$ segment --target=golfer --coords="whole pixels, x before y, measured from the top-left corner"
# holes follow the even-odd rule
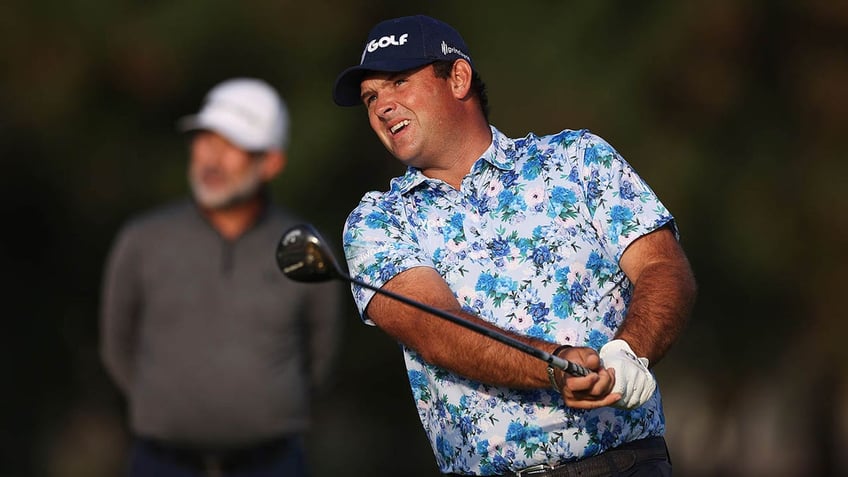
[[[510,138],[489,123],[486,90],[466,42],[454,28],[434,18],[419,15],[386,20],[373,27],[361,49],[360,62],[340,73],[332,92],[337,105],[362,107],[377,138],[408,170],[391,182],[386,192],[367,192],[347,219],[343,240],[349,271],[354,278],[459,315],[590,369],[589,376],[572,376],[497,341],[354,284],[352,292],[364,322],[378,326],[402,345],[413,397],[440,470],[445,474],[543,476],[666,476],[671,474],[660,391],[650,368],[659,362],[678,338],[693,305],[696,289],[692,271],[679,242],[675,219],[629,163],[606,140],[584,129],[566,129],[554,134]],[[516,60],[515,68],[533,68]]]

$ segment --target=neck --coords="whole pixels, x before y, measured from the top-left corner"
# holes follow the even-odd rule
[[[488,148],[492,141],[492,133],[488,123],[483,116],[479,115],[476,121],[467,122],[463,128],[457,128],[458,133],[449,152],[450,160],[437,166],[421,170],[426,176],[446,182],[456,190],[460,190],[463,178],[470,172],[472,166]]]
[[[212,209],[200,207],[201,212],[215,229],[226,239],[231,240],[235,240],[248,230],[256,221],[263,210],[266,202],[260,194],[254,197],[226,208],[218,209]]]

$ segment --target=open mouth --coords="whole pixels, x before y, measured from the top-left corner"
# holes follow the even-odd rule
[[[390,131],[393,135],[396,134],[410,124],[410,120],[403,120],[396,124],[390,128]]]

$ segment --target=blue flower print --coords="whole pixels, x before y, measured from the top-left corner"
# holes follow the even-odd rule
[[[496,276],[488,273],[483,273],[479,278],[476,287],[476,291],[481,291],[488,295],[492,294],[497,282]]]
[[[496,474],[501,474],[505,472],[510,468],[510,464],[507,459],[500,455],[496,455],[493,460],[492,465],[494,469]]]
[[[491,242],[489,246],[494,256],[499,257],[507,256],[509,254],[510,246],[508,241],[500,237],[498,237]]]
[[[574,183],[578,183],[579,181],[579,171],[577,167],[572,167],[569,174],[568,179],[569,182]]]
[[[541,171],[542,167],[541,161],[539,160],[538,156],[534,156],[525,163],[522,169],[522,178],[528,180],[532,180],[536,179]]]
[[[368,228],[377,229],[382,228],[385,222],[385,215],[379,212],[372,212],[366,216],[365,220],[365,224]]]
[[[348,228],[348,230],[353,230],[358,223],[362,220],[362,216],[359,212],[353,211],[348,218],[347,222],[351,226],[346,228]]]
[[[633,185],[630,181],[624,180],[621,184],[619,190],[619,196],[623,199],[628,201],[632,201],[638,197],[633,190]]]
[[[501,182],[504,188],[512,188],[518,180],[518,174],[514,171],[505,171],[501,178]]]
[[[573,303],[577,303],[582,302],[587,291],[585,286],[579,281],[574,281],[571,285],[569,292],[570,302]]]
[[[590,178],[586,186],[586,192],[589,205],[592,208],[596,207],[597,200],[601,197],[602,193],[601,189],[599,186],[599,175],[597,170],[593,170],[591,173]]]
[[[610,216],[614,223],[626,224],[628,222],[633,218],[633,214],[632,210],[623,206],[617,205],[612,207]]]
[[[380,281],[385,282],[396,276],[398,272],[397,268],[395,264],[390,262],[387,262],[384,267],[380,271]]]
[[[545,434],[546,434],[540,427],[516,422],[510,422],[507,432],[506,440],[525,445],[533,442],[537,443],[544,438]]]
[[[533,317],[534,321],[540,321],[544,319],[548,314],[549,310],[545,303],[541,301],[537,301],[530,304],[528,310],[529,314]]]
[[[564,318],[568,317],[571,313],[572,308],[569,295],[566,293],[559,293],[553,297],[553,301],[552,308],[554,315],[560,318]]]
[[[618,319],[619,315],[614,309],[610,308],[604,315],[602,321],[605,327],[611,330],[617,329],[620,323]]]
[[[627,207],[619,205],[614,205],[610,211],[610,225],[611,241],[614,243],[618,243],[619,237],[626,236],[636,227],[632,220],[634,216],[633,211]]]
[[[498,195],[498,209],[509,209],[511,205],[515,199],[515,196],[513,192],[509,190],[503,190]]]
[[[617,267],[610,261],[604,258],[599,252],[592,251],[586,264],[586,268],[592,273],[592,277],[600,284],[604,284],[615,276]]]
[[[588,340],[586,345],[596,350],[598,350],[609,341],[609,337],[601,331],[593,329],[589,332]]]
[[[590,147],[584,150],[584,159],[583,164],[587,166],[595,164],[598,162],[598,150],[594,147]]]
[[[561,186],[553,187],[552,194],[552,201],[558,204],[561,204],[568,207],[572,206],[577,202],[577,198],[574,192],[570,189]]]
[[[552,261],[552,255],[551,250],[548,246],[544,245],[534,249],[532,257],[533,262],[538,268]]]
[[[527,336],[529,336],[534,338],[543,339],[547,338],[547,334],[543,328],[539,324],[535,324],[529,328],[526,332]]]
[[[440,454],[445,455],[450,455],[454,453],[454,447],[451,442],[451,441],[447,439],[443,436],[437,436],[437,450]]]

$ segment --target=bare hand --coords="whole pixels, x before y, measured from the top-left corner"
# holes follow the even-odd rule
[[[591,409],[613,405],[621,399],[621,394],[612,392],[615,381],[615,370],[603,368],[598,354],[595,350],[585,347],[575,347],[567,350],[562,357],[582,365],[593,372],[587,376],[579,377],[566,374],[561,392],[566,404],[570,407],[581,409]]]

